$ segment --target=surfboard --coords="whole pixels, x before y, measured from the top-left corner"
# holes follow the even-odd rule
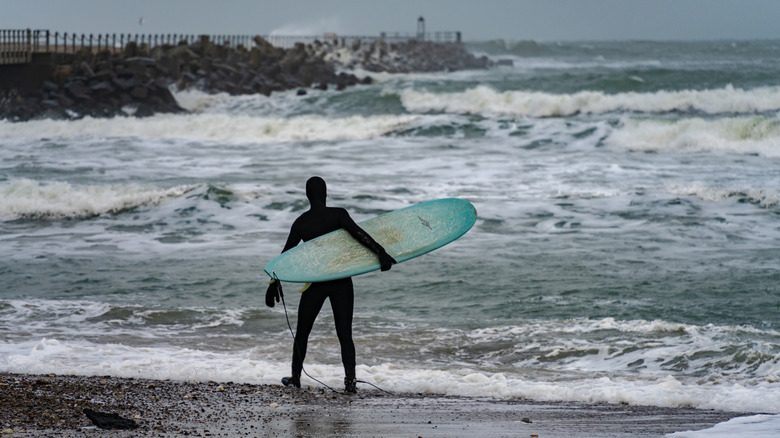
[[[425,202],[384,214],[359,223],[360,227],[375,239],[399,263],[412,259],[441,247],[463,236],[476,223],[477,213],[473,205],[466,200],[455,198],[444,198]],[[263,268],[267,274],[282,281],[304,283],[328,281],[359,275],[379,269],[380,265],[376,255],[356,240],[345,229],[339,229],[296,246],[276,257]]]

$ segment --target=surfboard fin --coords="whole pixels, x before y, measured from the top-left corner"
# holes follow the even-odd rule
[[[308,282],[310,283],[306,283],[304,286],[300,291],[300,293],[302,293],[306,291],[311,285],[312,283]]]

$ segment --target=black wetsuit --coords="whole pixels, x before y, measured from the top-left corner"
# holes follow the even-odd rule
[[[341,346],[341,352],[346,378],[355,379],[355,349],[352,337],[352,323],[354,300],[354,292],[351,277],[332,281],[314,283],[302,294],[299,307],[292,362],[292,376],[300,377],[307,348],[308,338],[315,320],[325,301],[329,297],[334,316],[337,335]],[[325,206],[326,194],[325,182],[318,177],[314,177],[307,182],[307,194],[312,208],[296,219],[292,226],[282,253],[294,247],[301,241],[307,241],[336,230],[343,228],[357,240],[379,256],[382,270],[387,270],[394,261],[376,241],[356,224],[345,209]]]

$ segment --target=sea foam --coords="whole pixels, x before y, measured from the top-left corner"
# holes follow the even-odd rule
[[[665,436],[672,438],[731,438],[735,437],[746,438],[776,438],[780,433],[780,415],[753,415],[755,416],[738,417],[716,425],[711,428],[695,431],[685,431],[673,433]]]

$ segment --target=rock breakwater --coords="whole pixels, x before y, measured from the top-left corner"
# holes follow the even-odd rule
[[[111,117],[119,115],[148,116],[158,113],[184,113],[170,90],[196,88],[209,93],[250,94],[270,95],[276,91],[299,89],[299,94],[306,94],[306,88],[327,89],[332,86],[339,90],[361,83],[371,83],[371,77],[360,78],[344,71],[359,68],[373,72],[449,71],[490,67],[487,58],[475,58],[459,44],[438,44],[412,41],[399,44],[388,44],[383,41],[356,43],[348,47],[319,42],[306,45],[299,43],[288,49],[275,47],[260,37],[255,37],[253,48],[212,44],[206,36],[193,44],[163,45],[150,48],[130,41],[122,50],[105,50],[94,52],[86,49],[72,54],[51,54],[51,68],[39,89],[24,94],[15,88],[0,89],[0,119],[23,121],[40,118],[71,119],[86,117]]]

